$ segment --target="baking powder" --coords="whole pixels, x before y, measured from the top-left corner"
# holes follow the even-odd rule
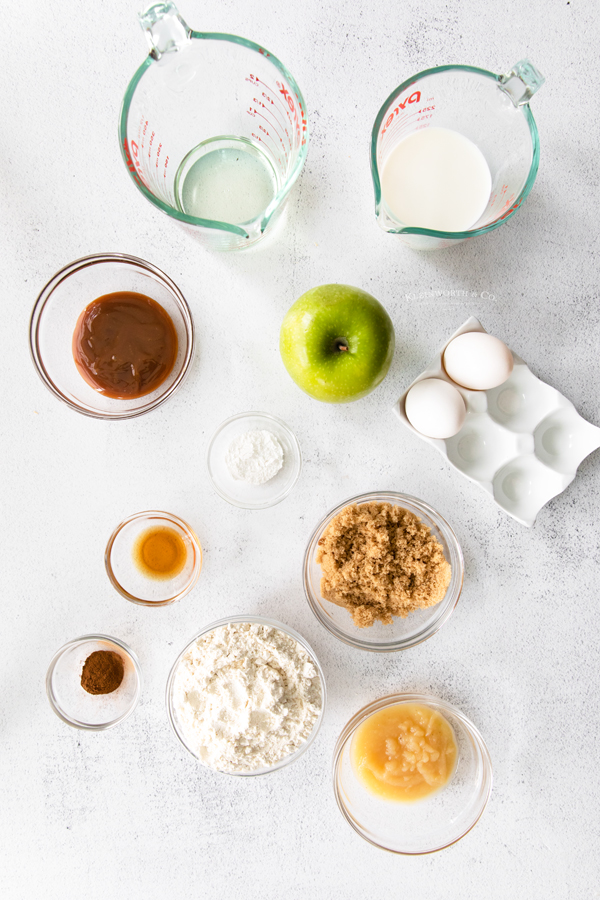
[[[272,479],[282,467],[284,455],[281,445],[275,436],[267,430],[252,430],[237,436],[230,445],[226,455],[226,464],[232,476],[237,479],[255,485],[260,485]]]

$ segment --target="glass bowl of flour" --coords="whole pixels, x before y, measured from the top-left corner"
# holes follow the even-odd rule
[[[213,622],[197,634],[180,653],[171,670],[166,687],[166,703],[168,719],[176,736],[186,749],[203,765],[225,774],[251,776],[271,773],[296,761],[315,740],[322,722],[325,707],[326,693],[323,671],[311,647],[300,634],[278,621],[256,616],[235,616]]]
[[[221,497],[231,504],[242,508],[255,509],[267,508],[281,502],[290,492],[296,483],[300,474],[302,463],[301,451],[295,435],[283,421],[275,416],[261,412],[245,412],[233,416],[222,423],[213,435],[207,450],[207,467],[214,488]]]

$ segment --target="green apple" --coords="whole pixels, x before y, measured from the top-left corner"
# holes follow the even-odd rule
[[[309,290],[298,299],[286,314],[280,331],[280,352],[287,371],[300,388],[312,397],[324,402],[339,403],[356,400],[366,395],[379,385],[387,373],[394,353],[395,337],[392,322],[384,307],[371,295],[360,289],[342,284],[327,284]]]

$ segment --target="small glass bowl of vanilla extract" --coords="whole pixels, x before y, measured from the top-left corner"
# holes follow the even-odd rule
[[[132,602],[147,606],[164,606],[179,600],[190,592],[197,582],[202,566],[202,549],[197,536],[188,524],[173,514],[161,511],[150,510],[134,514],[119,524],[109,539],[105,553],[105,563],[107,574],[114,588],[123,596]]]

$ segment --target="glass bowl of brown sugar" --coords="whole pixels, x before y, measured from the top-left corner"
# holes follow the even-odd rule
[[[165,273],[145,260],[117,253],[94,254],[75,261],[57,272],[39,294],[30,319],[30,348],[33,361],[39,376],[52,393],[72,409],[89,416],[102,419],[129,419],[153,410],[163,403],[180,387],[189,371],[194,351],[194,330],[191,312],[181,291]]]
[[[454,531],[442,515],[422,500],[406,494],[388,491],[378,491],[352,497],[330,510],[317,525],[309,539],[304,558],[303,575],[306,598],[317,619],[338,639],[356,648],[374,652],[392,652],[408,649],[428,639],[439,630],[452,614],[462,590],[464,567],[462,551]],[[385,512],[390,506],[397,512]]]
[[[125,643],[116,638],[101,634],[93,634],[80,637],[65,644],[53,657],[46,676],[46,688],[48,699],[53,710],[62,721],[74,727],[87,730],[106,730],[125,720],[134,710],[140,698],[142,682],[140,665],[136,655]]]

